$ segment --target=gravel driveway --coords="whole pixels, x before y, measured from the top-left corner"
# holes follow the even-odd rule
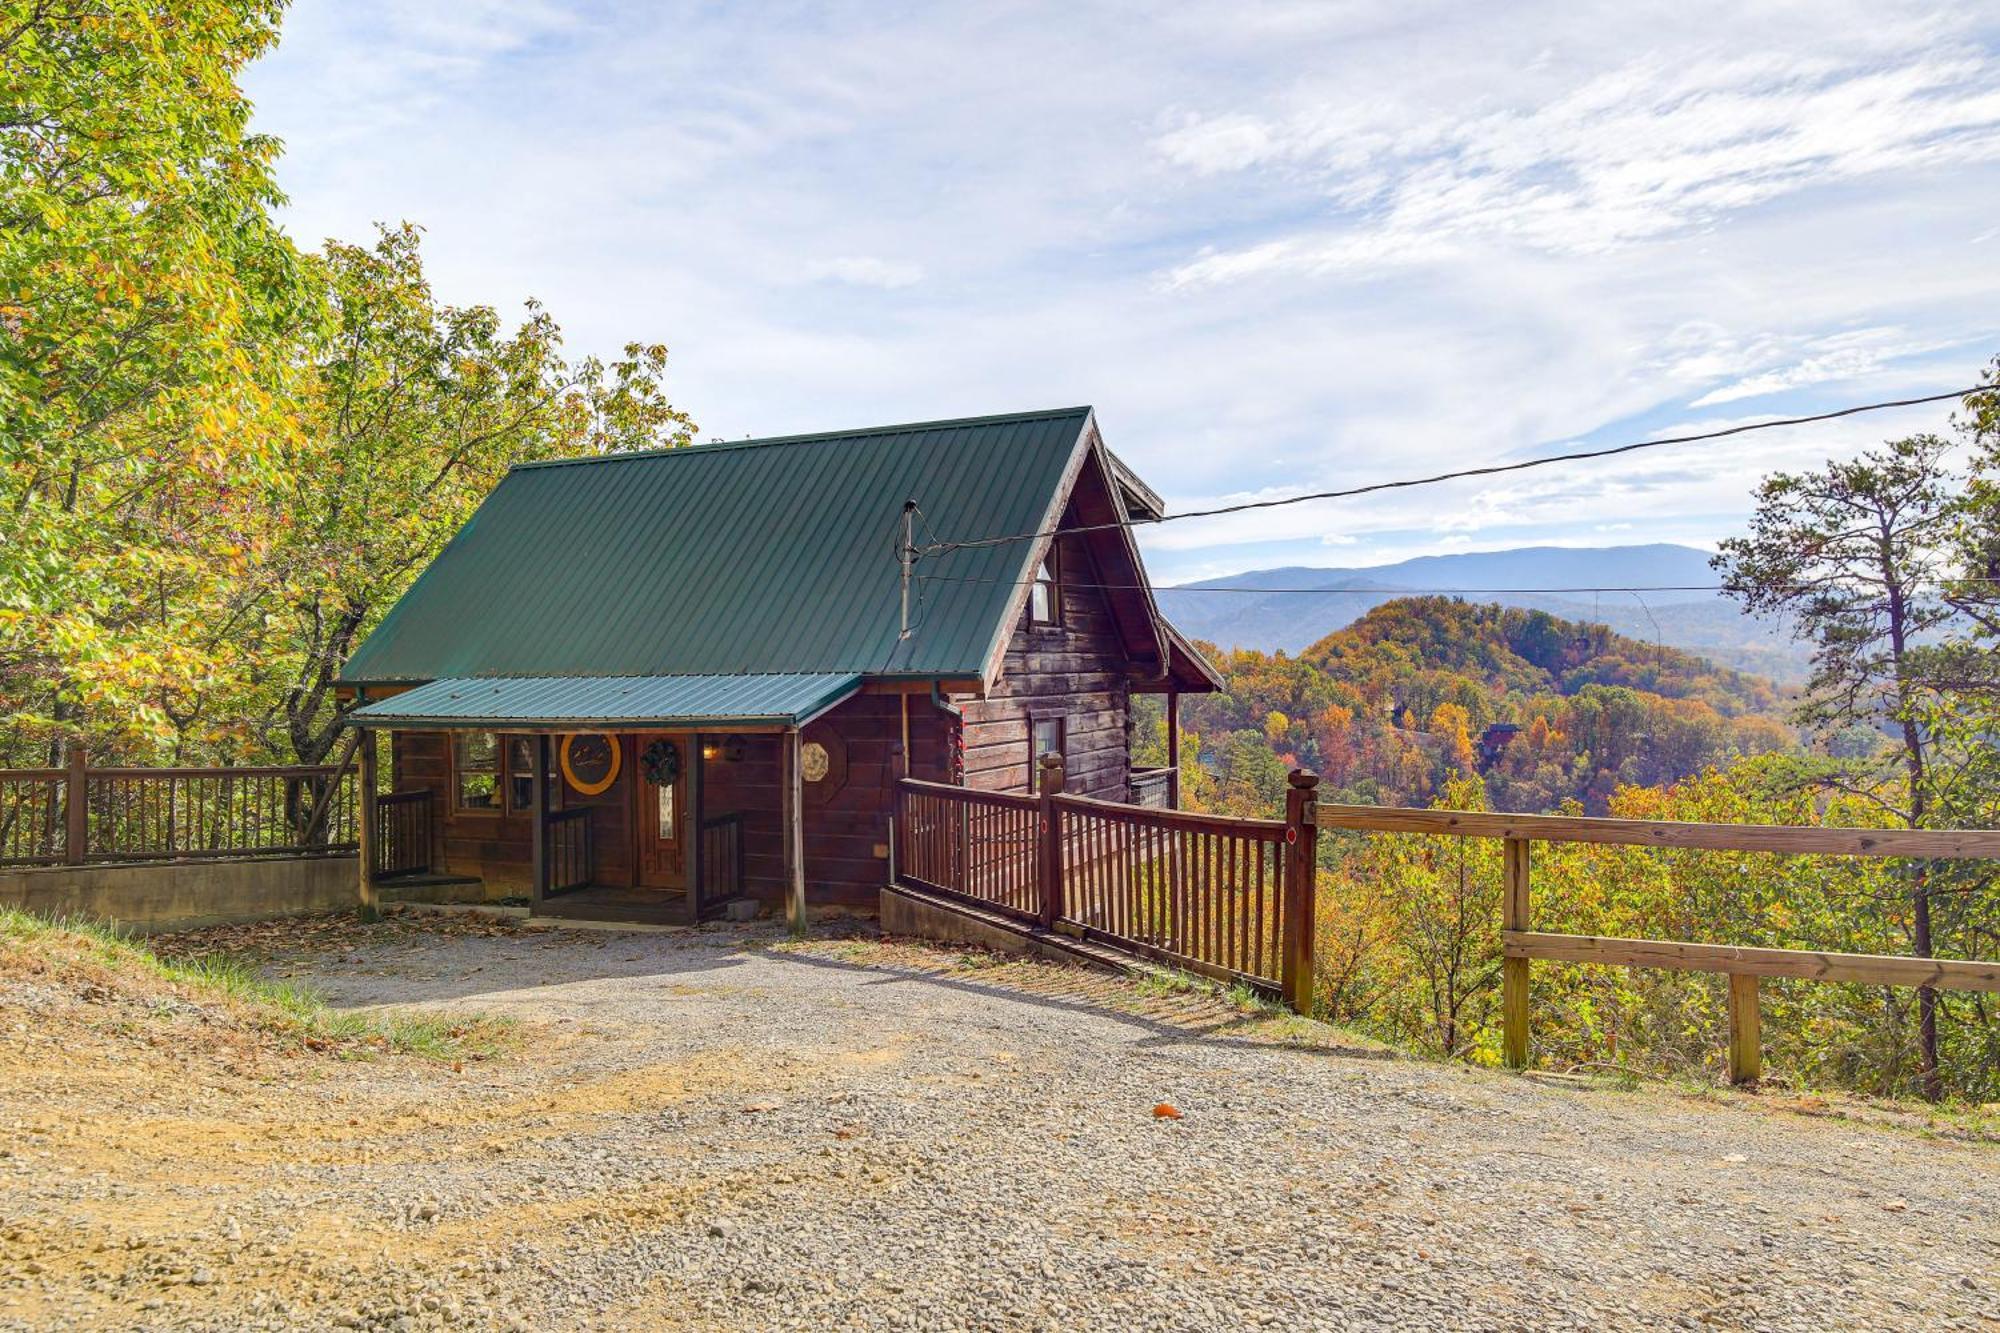
[[[216,1156],[168,1211],[189,1219],[182,1241],[235,1228],[232,1257],[208,1288],[176,1287],[143,1317],[129,1306],[77,1306],[82,1322],[246,1327],[361,1326],[884,1328],[2000,1328],[2000,1150],[1668,1093],[1585,1089],[1385,1057],[1325,1033],[1298,1045],[1299,1024],[1250,1015],[1204,995],[1146,992],[1123,980],[859,939],[787,946],[766,929],[654,934],[499,929],[485,934],[408,922],[341,928],[271,955],[270,970],[315,982],[342,1005],[464,1005],[537,1024],[522,1056],[450,1074],[400,1060],[357,1067],[353,1081],[270,1095],[242,1136],[285,1144],[281,1157]]]

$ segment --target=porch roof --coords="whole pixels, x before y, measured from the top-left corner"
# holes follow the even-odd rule
[[[440,679],[354,710],[347,721],[362,727],[503,730],[567,730],[582,727],[793,727],[803,725],[849,697],[859,688],[861,676],[851,673],[787,673],[738,675],[469,677]]]

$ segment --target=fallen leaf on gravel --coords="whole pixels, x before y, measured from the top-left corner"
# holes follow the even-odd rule
[[[1156,1119],[1182,1119],[1182,1114],[1173,1104],[1163,1102],[1155,1105],[1153,1109],[1153,1114]]]

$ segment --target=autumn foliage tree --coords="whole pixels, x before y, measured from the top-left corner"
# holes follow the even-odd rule
[[[388,226],[370,244],[329,243],[321,253],[300,253],[273,222],[275,142],[252,134],[237,75],[274,41],[282,4],[257,0],[76,0],[11,7],[0,27],[0,527],[0,763],[55,763],[74,740],[124,762],[319,761],[337,729],[330,684],[343,658],[514,461],[689,442],[693,424],[667,398],[665,347],[635,342],[614,360],[566,356],[555,320],[533,301],[511,322],[490,306],[439,303],[424,276],[418,229]]]

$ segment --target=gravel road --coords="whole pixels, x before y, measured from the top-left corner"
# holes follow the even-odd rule
[[[766,927],[658,934],[468,928],[407,920],[258,936],[271,972],[314,982],[341,1005],[465,1006],[530,1022],[523,1054],[454,1072],[408,1060],[378,1060],[312,1083],[268,1078],[222,1102],[163,1098],[142,1129],[125,1120],[119,1164],[93,1178],[87,1158],[57,1152],[26,1173],[36,1201],[8,1218],[49,1242],[60,1231],[168,1255],[158,1284],[66,1282],[0,1318],[93,1326],[649,1328],[1940,1328],[2000,1330],[2000,1150],[1718,1099],[1578,1087],[1404,1060],[1193,993],[1149,993],[1128,981],[857,938],[786,945]]]

